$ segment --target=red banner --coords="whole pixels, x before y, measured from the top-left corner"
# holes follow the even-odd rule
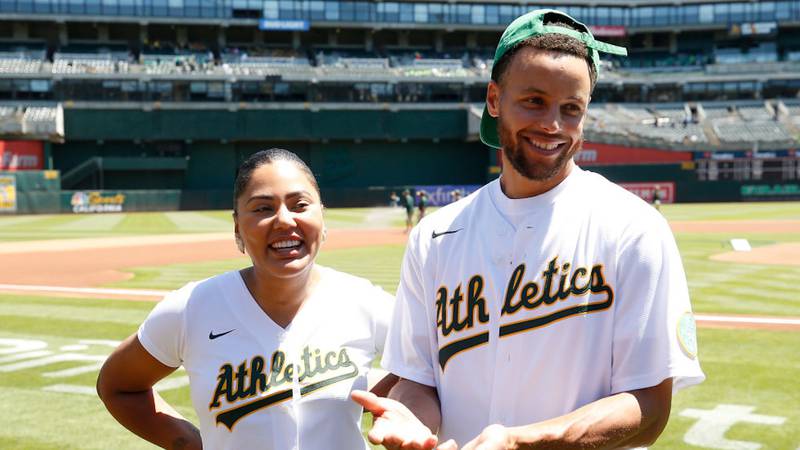
[[[614,164],[636,164],[659,163],[692,161],[692,152],[664,150],[649,148],[627,147],[614,145],[585,142],[583,146],[583,150],[574,157],[575,161],[581,166],[603,165]]]
[[[675,182],[650,182],[628,183],[619,183],[620,186],[633,193],[651,204],[655,198],[654,195],[657,190],[658,194],[658,199],[662,203],[674,203],[675,199]]]
[[[30,170],[43,170],[44,166],[44,160],[43,143],[40,141],[0,141],[0,170],[7,171]]]

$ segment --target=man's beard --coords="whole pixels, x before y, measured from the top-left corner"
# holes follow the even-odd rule
[[[573,143],[571,147],[561,152],[551,164],[539,164],[526,158],[526,150],[522,147],[520,138],[515,139],[511,132],[504,126],[502,121],[498,116],[497,121],[497,130],[499,139],[505,156],[516,171],[525,177],[533,181],[546,181],[553,178],[565,167],[569,160],[581,149],[582,143],[582,139]]]

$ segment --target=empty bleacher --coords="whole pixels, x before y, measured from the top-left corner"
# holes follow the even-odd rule
[[[122,55],[109,53],[66,53],[56,52],[53,58],[52,73],[57,74],[105,74],[128,73],[129,69],[129,63],[127,59],[127,53]]]
[[[34,55],[24,52],[0,52],[0,74],[33,74],[38,73],[42,70],[43,60],[43,55]]]

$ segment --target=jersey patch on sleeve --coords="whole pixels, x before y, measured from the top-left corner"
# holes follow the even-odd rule
[[[698,349],[696,334],[696,323],[693,314],[688,311],[681,315],[678,321],[677,328],[677,338],[681,348],[686,355],[692,359],[696,358]]]

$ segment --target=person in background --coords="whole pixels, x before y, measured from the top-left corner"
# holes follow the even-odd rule
[[[429,198],[427,192],[422,190],[417,192],[418,197],[418,201],[417,205],[419,214],[418,215],[417,223],[422,220],[425,216],[427,207],[429,203]]]
[[[660,190],[660,186],[659,185],[655,185],[653,189],[652,202],[653,207],[657,210],[660,211],[660,207],[662,202],[662,194]]]
[[[412,228],[413,224],[413,220],[414,210],[415,205],[414,198],[408,189],[407,189],[402,192],[402,204],[406,211],[406,226],[405,233],[409,233]]]

